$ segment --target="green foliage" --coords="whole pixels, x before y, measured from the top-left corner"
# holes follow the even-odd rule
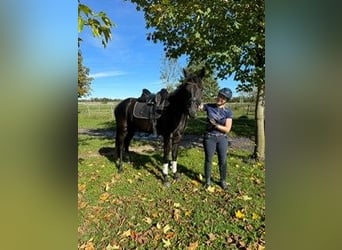
[[[144,10],[146,22],[146,27],[152,29],[147,38],[155,42],[162,42],[169,57],[176,58],[182,55],[187,55],[193,60],[204,60],[209,64],[211,68],[215,69],[219,78],[225,78],[233,73],[236,80],[241,81],[240,87],[245,90],[251,85],[264,85],[264,80],[265,54],[264,1],[260,0],[225,1],[221,0],[205,1],[169,1],[147,0],[131,0],[131,2],[136,3],[138,10]]]
[[[78,0],[78,31],[80,34],[87,25],[91,30],[94,37],[98,37],[102,39],[102,43],[105,48],[109,41],[111,39],[111,28],[115,26],[107,16],[105,12],[96,13],[90,8],[87,5],[80,3],[80,0]],[[78,54],[78,98],[87,96],[90,91],[90,84],[93,79],[89,77],[89,69],[83,65],[83,59],[81,54],[81,50],[79,49]],[[78,41],[79,48],[80,46],[80,43],[82,40],[79,36]]]
[[[264,111],[265,83],[265,12],[263,0],[242,0],[238,1],[226,0],[199,1],[195,0],[185,1],[129,0],[137,5],[137,9],[145,11],[146,27],[152,29],[147,38],[155,42],[163,42],[167,57],[176,58],[182,55],[187,55],[191,61],[205,61],[207,65],[214,70],[218,78],[224,79],[228,76],[233,76],[235,80],[240,81],[237,91],[251,91],[253,87],[257,87],[256,110],[255,115],[257,122],[255,153],[255,159],[264,159],[265,153]]]
[[[110,39],[111,41],[111,28],[116,26],[115,25],[107,16],[105,12],[101,11],[98,13],[95,12],[85,4],[81,4],[79,0],[78,2],[78,32],[81,33],[84,27],[84,26],[88,26],[91,30],[94,37],[98,37],[102,39],[102,43],[105,48],[109,41]],[[81,40],[80,38],[79,41]]]
[[[90,90],[90,85],[93,78],[89,77],[89,69],[83,65],[83,59],[80,49],[78,52],[78,98],[87,96],[89,94]]]

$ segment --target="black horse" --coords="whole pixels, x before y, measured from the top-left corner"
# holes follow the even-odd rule
[[[168,175],[169,166],[170,166],[176,180],[180,177],[177,172],[177,157],[178,147],[187,124],[188,116],[194,118],[201,102],[203,86],[202,82],[205,72],[203,68],[197,72],[189,73],[183,69],[184,79],[177,89],[169,94],[167,98],[167,106],[162,110],[161,115],[156,121],[156,127],[157,133],[163,137],[164,146],[163,163],[163,168],[162,172],[165,185],[169,186]],[[151,120],[138,118],[133,115],[133,111],[136,103],[137,103],[137,98],[127,98],[119,103],[114,111],[116,122],[116,148],[118,160],[118,166],[119,172],[123,171],[123,151],[129,154],[129,144],[134,135],[137,131],[149,133],[153,133],[153,126]],[[169,161],[169,154],[172,147],[172,162]]]

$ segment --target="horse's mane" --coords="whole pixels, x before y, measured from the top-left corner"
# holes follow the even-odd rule
[[[199,77],[197,73],[188,73],[185,78],[181,81],[181,85],[180,83],[175,90],[170,93],[169,94],[168,98],[171,99],[172,99],[188,85],[186,84],[193,84],[197,83],[199,88],[203,88],[202,82],[200,77]]]

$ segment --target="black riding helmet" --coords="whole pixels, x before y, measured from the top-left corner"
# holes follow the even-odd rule
[[[228,88],[223,88],[219,90],[218,94],[223,96],[228,100],[230,100],[232,97],[232,91]]]

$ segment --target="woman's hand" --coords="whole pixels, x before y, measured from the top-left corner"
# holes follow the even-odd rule
[[[214,119],[209,119],[210,124],[214,126],[215,127],[217,127],[218,124],[217,123]]]

